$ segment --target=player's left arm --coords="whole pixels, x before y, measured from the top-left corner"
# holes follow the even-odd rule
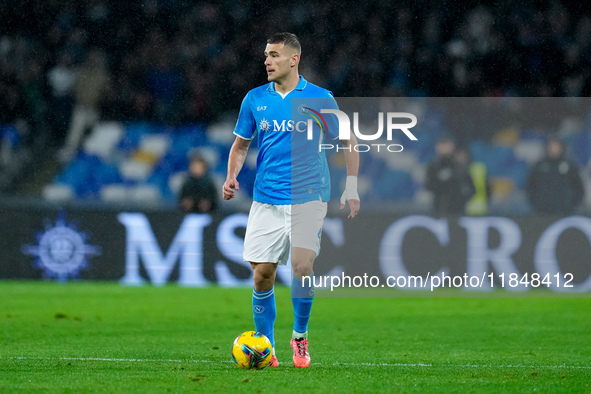
[[[357,190],[357,183],[359,168],[359,153],[354,149],[357,141],[353,132],[351,134],[351,138],[348,140],[341,140],[341,142],[344,147],[343,151],[345,155],[347,174],[345,189],[341,197],[341,203],[340,208],[341,210],[345,208],[345,203],[348,202],[350,209],[350,213],[348,218],[354,218],[358,213],[360,209],[360,199]]]

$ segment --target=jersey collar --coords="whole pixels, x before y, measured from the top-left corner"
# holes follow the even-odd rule
[[[299,75],[300,79],[297,85],[294,90],[304,90],[307,84],[307,80],[301,75]],[[267,89],[270,92],[275,92],[274,83],[275,82],[270,82]]]

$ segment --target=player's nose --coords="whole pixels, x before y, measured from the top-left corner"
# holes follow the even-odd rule
[[[271,65],[270,57],[266,57],[265,60],[264,65],[267,66]]]

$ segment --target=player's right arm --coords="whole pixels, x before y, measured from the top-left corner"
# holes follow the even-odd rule
[[[253,113],[250,99],[252,94],[249,92],[245,97],[242,102],[238,119],[234,132],[236,138],[231,148],[228,161],[228,166],[227,177],[223,187],[223,196],[224,200],[229,200],[235,197],[235,190],[239,190],[239,184],[237,180],[238,175],[243,166],[248,150],[256,129],[256,125]]]
[[[229,200],[235,197],[235,190],[239,190],[239,182],[237,181],[237,177],[245,161],[251,141],[236,135],[236,138],[231,148],[229,155],[227,178],[223,186],[223,199]]]

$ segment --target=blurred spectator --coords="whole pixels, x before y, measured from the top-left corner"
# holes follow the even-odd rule
[[[260,61],[266,35],[270,30],[291,30],[318,49],[302,61],[311,82],[330,87],[336,96],[379,96],[386,90],[404,96],[577,96],[591,92],[591,6],[574,2],[517,3],[509,0],[451,7],[415,0],[398,4],[372,0],[359,4],[348,1],[330,0],[305,7],[294,3],[180,2],[180,1],[117,2],[112,0],[94,0],[85,2],[18,0],[4,8],[0,25],[0,63],[5,58],[18,73],[19,85],[23,85],[26,73],[33,78],[39,68],[51,88],[51,112],[57,114],[55,127],[64,129],[59,117],[67,111],[66,92],[73,65],[78,65],[92,45],[105,53],[117,94],[121,81],[127,91],[118,97],[110,97],[111,118],[173,122],[214,121],[222,117],[224,111],[237,109],[250,85],[267,82]],[[72,130],[80,130],[80,119],[92,119],[92,114],[75,118],[79,121]],[[72,133],[69,148],[76,148],[77,131]],[[5,76],[0,64],[0,80]],[[287,26],[276,21],[287,19]],[[458,143],[466,143],[456,135]],[[46,99],[35,94],[40,102]]]
[[[72,109],[72,88],[76,79],[77,72],[73,65],[72,57],[69,53],[65,52],[60,54],[56,65],[51,68],[47,74],[47,78],[51,93],[51,105],[52,109],[51,113],[53,130],[54,142],[62,143],[66,133],[67,125]]]
[[[214,183],[208,173],[208,165],[204,158],[200,156],[192,156],[189,167],[189,174],[181,189],[179,197],[179,205],[182,211],[189,213],[208,213],[215,212],[217,208],[218,193]]]
[[[145,50],[150,54],[151,65],[148,69],[146,74],[145,83],[151,96],[155,98],[155,109],[157,120],[167,123],[174,123],[179,112],[175,111],[182,87],[182,81],[180,73],[173,66],[171,56],[168,49],[170,44],[166,41],[163,34],[160,31],[152,30],[148,37]]]
[[[461,147],[456,149],[454,156],[455,160],[462,166],[468,168],[469,174],[472,180],[474,187],[474,194],[468,201],[466,205],[465,212],[467,215],[476,216],[483,216],[488,214],[488,200],[490,196],[490,185],[487,178],[487,168],[485,164],[481,162],[473,162],[470,153],[467,149]]]
[[[133,1],[95,0],[80,2],[57,0],[15,0],[0,7],[0,127],[11,126],[2,133],[7,150],[26,148],[45,149],[48,133],[57,147],[68,136],[59,157],[67,161],[76,153],[85,131],[99,117],[121,121],[177,123],[213,123],[238,110],[241,101],[250,87],[267,82],[262,63],[266,35],[271,31],[288,30],[298,34],[302,42],[313,43],[315,50],[302,57],[302,65],[311,82],[330,88],[336,96],[493,96],[497,97],[566,96],[591,96],[591,2],[561,1],[522,2],[503,0],[492,2],[463,2],[453,7],[443,3],[414,0],[399,3],[371,0],[362,3],[344,0],[330,0],[308,4],[256,2],[152,0]],[[458,145],[466,146],[475,139],[486,139],[502,126],[496,108],[491,108],[492,117],[471,118],[469,108],[464,108],[462,116],[445,123]],[[90,48],[96,48],[105,56],[100,62],[109,66],[97,72],[98,78],[73,78],[84,59],[94,52]],[[91,100],[81,100],[80,89],[95,93],[84,95]]]
[[[453,214],[464,214],[466,204],[470,198],[474,195],[475,189],[467,166],[459,162],[454,158],[455,144],[452,139],[446,137],[439,139],[435,146],[436,154],[435,160],[428,165],[426,179],[426,189],[432,192],[434,198],[433,203],[434,213],[438,215]]]
[[[4,87],[2,100],[0,100],[0,167],[4,167],[9,165],[13,157],[16,150],[29,133],[30,125],[30,111],[24,99],[20,93],[16,81],[9,81]]]
[[[571,214],[581,201],[584,194],[583,186],[578,167],[575,162],[567,158],[565,154],[565,147],[563,141],[556,137],[550,137],[547,142],[546,149],[546,157],[532,167],[527,183],[526,190],[529,201],[537,212],[548,214]]]
[[[109,79],[105,66],[105,60],[103,55],[99,50],[90,52],[84,65],[78,74],[74,86],[75,106],[72,113],[70,124],[65,145],[59,152],[59,157],[60,161],[67,162],[71,160],[75,155],[86,130],[94,125],[99,119],[99,107],[102,94],[107,86]]]

